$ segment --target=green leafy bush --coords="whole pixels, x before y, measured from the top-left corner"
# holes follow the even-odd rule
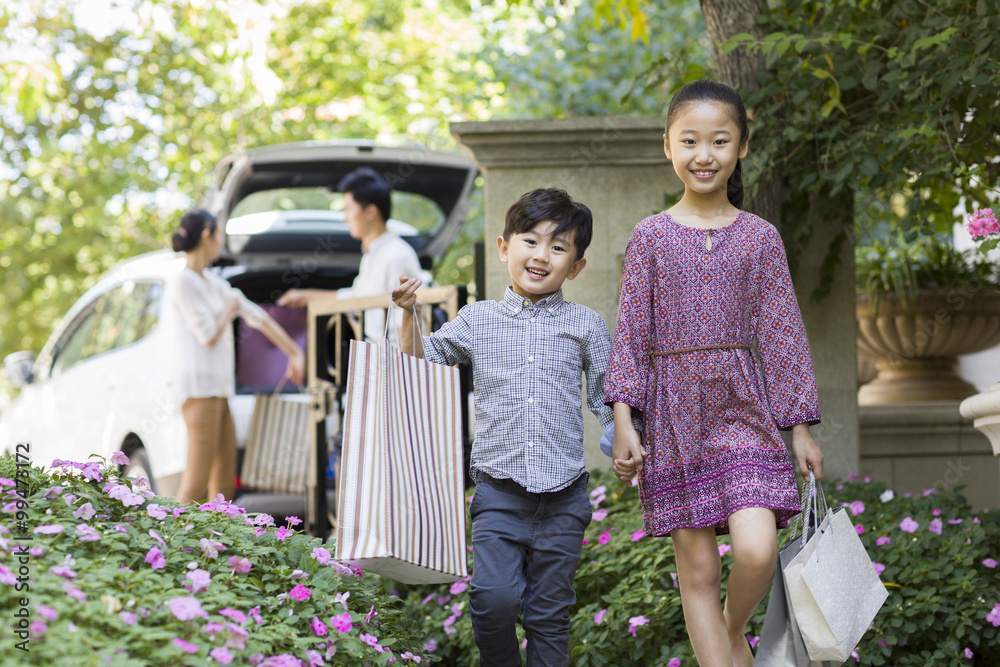
[[[847,505],[864,544],[888,588],[889,597],[849,664],[934,667],[1000,664],[1000,571],[995,564],[1000,555],[1000,525],[992,513],[973,514],[963,498],[953,491],[912,496],[892,493],[879,483],[854,479],[842,484],[827,483],[827,499],[831,505]],[[671,540],[644,537],[637,489],[623,485],[609,475],[597,474],[592,484],[595,519],[587,530],[581,563],[576,578],[577,603],[571,613],[571,666],[643,664],[671,667],[696,665],[683,620]],[[445,586],[406,587],[385,581],[405,598],[404,614],[421,621],[424,635],[446,665],[476,666],[478,662],[468,610],[468,580]],[[766,610],[766,598],[749,625],[751,641],[756,643]],[[724,582],[733,563],[727,537],[720,540]],[[790,530],[779,533],[779,544],[786,544]]]
[[[319,539],[277,526],[268,515],[249,516],[224,500],[185,506],[154,496],[146,486],[119,478],[114,465],[68,463],[51,473],[17,464],[10,456],[0,458],[0,609],[4,610],[0,633],[0,664],[77,665],[164,665],[251,664],[268,666],[413,664],[421,660],[423,639],[414,639],[415,625],[399,612],[399,600],[386,595],[359,572],[333,560]]]

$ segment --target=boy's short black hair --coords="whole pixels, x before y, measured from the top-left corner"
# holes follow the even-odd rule
[[[581,259],[592,238],[593,228],[593,217],[590,209],[584,204],[574,201],[565,190],[553,188],[533,190],[523,195],[507,210],[503,238],[508,242],[513,234],[525,233],[541,222],[550,221],[557,224],[552,236],[574,231],[574,244],[576,248],[576,260]]]
[[[378,208],[384,222],[388,222],[391,214],[391,189],[385,179],[372,169],[367,167],[363,167],[350,172],[338,183],[337,190],[344,193],[351,193],[353,199],[363,207],[373,204]]]

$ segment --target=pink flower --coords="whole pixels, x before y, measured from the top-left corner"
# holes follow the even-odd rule
[[[123,624],[128,625],[132,625],[138,621],[138,616],[135,614],[126,610],[119,611],[119,618]]]
[[[301,584],[298,584],[289,591],[289,597],[298,601],[304,601],[310,599],[311,595],[311,590]]]
[[[237,610],[227,607],[218,612],[221,615],[230,618],[240,624],[243,624],[247,619],[247,615]]]
[[[608,514],[608,510],[601,508],[603,509],[598,509],[594,511],[592,517],[594,521],[602,521],[606,518]]]
[[[718,545],[718,550],[720,557],[732,551],[731,545],[723,543]]]
[[[888,537],[883,536],[876,539],[876,546],[882,546],[887,544],[891,544],[891,539]]]
[[[299,525],[303,522],[299,517],[295,516],[287,516],[286,519],[287,524],[292,527]]]
[[[995,559],[987,558],[982,561],[983,565],[988,568],[997,568],[998,563]]]
[[[76,532],[80,541],[99,541],[103,538],[98,534],[96,529],[86,524],[79,524],[76,528]]]
[[[275,530],[274,535],[277,540],[283,542],[294,533],[283,525]]]
[[[82,521],[88,521],[97,513],[90,502],[87,502],[72,513],[75,518]]]
[[[224,647],[216,647],[209,652],[209,655],[220,664],[227,665],[231,663],[234,659],[228,648]]]
[[[43,621],[36,621],[38,620],[32,622],[29,626],[29,632],[33,635],[39,636],[45,634],[48,630],[47,624]]]
[[[1000,627],[1000,603],[996,603],[991,611],[986,615],[986,620],[991,623],[996,627]]]
[[[52,621],[57,620],[58,616],[57,612],[53,608],[43,604],[39,604],[36,608],[39,614],[47,620]]]
[[[992,234],[996,234],[1000,229],[997,219],[992,209],[986,208],[974,210],[969,216],[966,223],[966,228],[973,239],[983,238]]]
[[[180,621],[186,621],[191,620],[197,617],[207,618],[207,613],[201,609],[201,604],[196,598],[187,596],[188,597],[181,597],[173,598],[168,601],[168,605],[172,614]]]
[[[668,667],[681,667],[681,661],[678,657],[673,657],[668,661],[667,666]]]
[[[379,644],[377,637],[368,633],[364,633],[359,636],[359,638],[362,642],[377,650],[377,651],[381,652],[382,648]]]
[[[400,655],[400,658],[404,660],[409,660],[417,663],[421,663],[422,659],[419,655],[415,655],[408,651],[406,651]]]
[[[126,466],[130,464],[130,460],[124,452],[120,451],[116,451],[111,455],[110,459],[110,463],[114,465],[122,466]]]
[[[601,610],[595,614],[594,619],[595,624],[600,625],[602,622],[607,612],[607,608]]]
[[[865,530],[863,526],[864,525],[859,524],[854,527],[856,531],[859,535],[864,534]]]
[[[191,585],[185,585],[184,587],[194,593],[202,592],[208,589],[211,582],[211,578],[209,572],[201,569],[196,569],[185,575],[185,580],[190,581]]]
[[[912,533],[916,531],[919,527],[919,524],[910,517],[906,517],[899,525],[900,529],[905,532]]]
[[[852,515],[856,516],[860,514],[865,511],[865,506],[864,502],[860,500],[856,500],[848,505],[848,508]]]
[[[331,556],[328,550],[322,547],[314,547],[311,553],[311,557],[315,558],[319,563],[325,565],[329,563]]]
[[[161,520],[165,519],[167,514],[167,510],[159,505],[154,503],[147,506],[147,514],[154,519]]]
[[[59,524],[49,524],[38,526],[33,530],[33,534],[41,534],[50,535],[62,533],[64,531],[64,527]]]
[[[64,591],[66,595],[73,598],[84,602],[88,600],[87,596],[79,589],[74,586],[68,581],[64,583]]]
[[[608,531],[604,531],[598,538],[598,543],[601,545],[606,545],[611,540],[611,536]]]
[[[935,516],[940,516],[941,512],[942,511],[938,508],[936,508],[932,511],[932,515]]]
[[[634,542],[641,540],[644,536],[644,529],[639,529],[633,533],[631,537],[631,541]]]
[[[313,631],[316,636],[324,636],[328,634],[328,630],[327,625],[323,621],[316,617],[313,617],[310,623]]]
[[[240,558],[236,556],[231,556],[228,560],[235,573],[244,573],[249,572],[252,566],[251,562],[245,558]]]
[[[150,565],[151,569],[155,570],[164,568],[166,563],[165,558],[160,548],[156,546],[150,548],[145,557],[145,562]]]
[[[636,633],[635,630],[640,626],[647,624],[649,621],[649,619],[645,617],[640,615],[640,616],[631,617],[629,620],[629,631],[633,637],[636,637]]]
[[[151,537],[159,543],[163,548],[168,548],[165,541],[154,529],[150,529],[148,533]]]
[[[170,642],[179,647],[184,651],[188,653],[194,653],[198,651],[198,646],[194,644],[182,639],[178,637],[174,637]]]
[[[332,617],[329,625],[339,633],[344,633],[349,632],[352,628],[352,620],[349,612],[346,611]]]
[[[942,534],[942,522],[940,518],[934,518],[930,523],[928,528],[930,531],[940,535]]]
[[[429,653],[432,653],[436,651],[438,647],[438,643],[433,639],[426,641],[423,648]]]
[[[971,660],[973,658],[974,654],[969,648],[965,648],[964,650],[964,654],[966,658]]]
[[[457,595],[467,591],[468,585],[465,580],[460,580],[453,583],[450,588],[450,593],[453,595]]]
[[[872,561],[872,564],[878,576],[881,576],[885,569],[885,565]]]
[[[54,566],[49,569],[49,573],[55,574],[55,575],[70,579],[74,578],[78,575],[68,566],[64,565]]]
[[[225,545],[220,542],[213,539],[205,538],[201,538],[199,544],[202,551],[208,558],[216,558],[219,554],[219,552],[227,550],[226,549]]]

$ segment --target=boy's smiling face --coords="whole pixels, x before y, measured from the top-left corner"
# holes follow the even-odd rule
[[[558,291],[566,279],[573,280],[586,264],[586,258],[576,259],[575,230],[552,237],[557,225],[551,221],[542,221],[524,233],[512,234],[510,239],[506,241],[501,237],[497,239],[500,261],[507,264],[513,289],[516,294],[529,299],[534,303]]]

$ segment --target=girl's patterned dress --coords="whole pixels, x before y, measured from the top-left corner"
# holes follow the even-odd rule
[[[777,431],[801,423],[818,424],[820,416],[812,361],[781,238],[772,224],[742,210],[732,225],[712,231],[681,225],[664,212],[641,221],[633,231],[626,252],[612,356],[605,380],[605,402],[624,402],[642,415],[647,456],[639,482],[645,533],[663,537],[676,528],[714,527],[717,534],[729,533],[728,516],[741,509],[757,506],[774,510],[779,528],[800,510],[792,461]],[[755,340],[760,362],[759,368],[749,345]]]

